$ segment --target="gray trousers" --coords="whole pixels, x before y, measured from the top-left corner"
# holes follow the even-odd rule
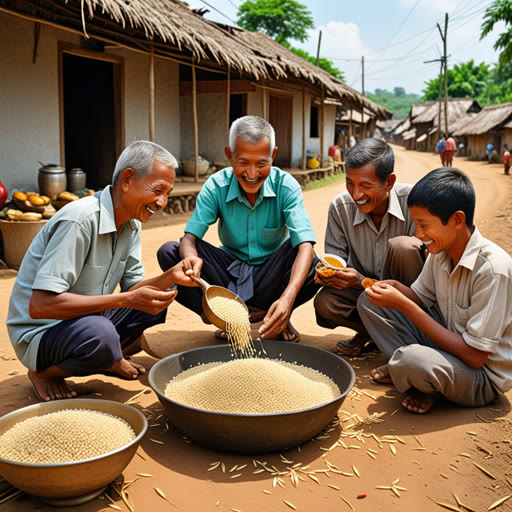
[[[482,406],[491,402],[497,396],[498,392],[483,369],[474,369],[455,356],[442,350],[429,338],[403,313],[393,309],[381,308],[370,303],[364,292],[358,302],[358,311],[370,335],[382,353],[389,359],[388,364],[389,372],[395,386],[403,394],[412,387],[422,392],[431,394],[438,392],[456,404],[471,407]],[[425,310],[433,319],[444,326],[444,320],[438,308],[434,307]]]
[[[323,287],[315,297],[314,304],[317,322],[320,326],[333,329],[339,326],[349,327],[362,333],[366,332],[357,311],[357,302],[362,292],[361,288],[352,288],[338,289],[330,287]],[[422,270],[425,259],[425,255],[423,243],[415,237],[407,236],[399,236],[389,240],[383,264],[381,276],[366,276],[381,279],[395,279],[408,286],[414,282]]]

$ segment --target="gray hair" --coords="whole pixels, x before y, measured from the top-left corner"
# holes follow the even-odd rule
[[[270,143],[270,156],[273,152],[275,147],[275,132],[272,126],[265,120],[257,116],[244,116],[234,121],[230,127],[229,138],[229,144],[232,154],[234,154],[237,139],[240,138],[247,142],[254,144],[260,142],[263,138],[268,138]]]
[[[156,160],[174,169],[178,167],[178,163],[175,157],[171,153],[161,146],[149,141],[140,140],[132,143],[125,148],[118,159],[115,168],[112,180],[112,185],[116,185],[125,169],[129,168],[133,169],[138,180],[147,176],[152,172],[153,162]]]

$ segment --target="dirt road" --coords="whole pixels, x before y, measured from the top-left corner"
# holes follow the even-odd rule
[[[164,419],[154,420],[160,413],[159,404],[145,377],[134,383],[106,377],[72,379],[78,391],[85,396],[95,393],[116,401],[125,401],[142,390],[146,390],[135,406],[153,411],[150,431],[138,452],[143,458],[136,456],[122,475],[126,481],[136,478],[136,473],[152,474],[136,481],[130,489],[136,511],[163,511],[175,509],[153,490],[158,486],[182,512],[196,512],[237,510],[245,512],[292,510],[282,500],[287,500],[300,511],[351,512],[343,496],[356,511],[430,511],[443,510],[435,502],[456,503],[453,493],[466,505],[477,511],[485,510],[498,499],[512,493],[512,417],[509,393],[490,406],[478,409],[464,409],[442,402],[424,417],[411,414],[400,408],[401,397],[392,387],[374,384],[369,377],[370,369],[383,363],[381,356],[375,355],[351,361],[357,376],[355,389],[342,405],[340,416],[343,420],[354,414],[367,418],[375,413],[381,422],[347,428],[355,419],[344,421],[345,433],[361,431],[365,434],[375,434],[379,440],[359,434],[339,439],[345,443],[328,452],[340,435],[339,429],[330,433],[328,438],[306,443],[298,450],[293,448],[285,453],[286,459],[311,466],[308,471],[326,469],[326,459],[351,477],[335,473],[315,473],[319,483],[304,474],[296,489],[288,476],[283,476],[284,487],[274,486],[271,473],[253,474],[252,456],[220,454],[188,443],[174,429],[164,432]],[[512,179],[503,175],[501,166],[470,162],[456,157],[454,163],[469,174],[477,191],[476,222],[483,234],[512,253]],[[214,344],[213,327],[202,324],[196,316],[177,304],[172,304],[165,325],[154,328],[147,333],[151,355],[161,357],[196,347]],[[36,402],[24,368],[15,358],[3,322],[0,328],[0,415]],[[148,277],[159,272],[155,254],[161,243],[181,237],[187,217],[159,216],[143,229],[143,258]],[[319,328],[315,322],[313,308],[310,302],[293,313],[293,323],[301,334],[303,343],[331,350],[339,339],[350,336],[351,332],[342,328],[332,331]],[[412,183],[440,164],[438,157],[430,154],[411,152],[395,147],[397,180]],[[318,237],[317,251],[322,251],[328,203],[345,185],[340,184],[304,193],[304,200]],[[1,506],[8,511],[57,510],[32,497],[22,496]],[[8,300],[16,272],[0,271],[0,317],[6,318]],[[96,500],[71,510],[94,512],[108,506],[107,501]],[[278,454],[257,457],[284,471],[289,464],[282,461]],[[149,368],[157,359],[144,352],[133,359]],[[241,477],[230,479],[229,468],[245,465]],[[377,489],[376,485],[389,487],[399,479],[399,496],[391,489]],[[208,470],[214,461],[222,461],[227,469]],[[512,510],[512,499],[495,510]],[[480,471],[474,462],[489,471],[495,479]],[[216,241],[216,233],[210,232],[206,239]],[[127,510],[124,504],[113,496],[121,510]],[[359,494],[366,494],[365,499],[356,499]],[[163,445],[155,444],[151,439],[162,441]]]

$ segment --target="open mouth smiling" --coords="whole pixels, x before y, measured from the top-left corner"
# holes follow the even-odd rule
[[[243,179],[247,182],[251,184],[253,184],[257,183],[260,179],[260,177],[257,177],[253,179],[252,180],[245,176],[243,176]]]
[[[151,214],[157,213],[156,212],[156,210],[154,210],[148,206],[145,206],[146,210]]]

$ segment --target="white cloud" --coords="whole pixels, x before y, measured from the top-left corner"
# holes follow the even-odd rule
[[[415,10],[421,10],[423,11],[428,10],[437,14],[443,14],[452,10],[459,4],[460,4],[460,0],[420,0],[419,4],[417,5]],[[411,9],[416,5],[417,0],[400,0],[399,3],[400,7],[407,9]],[[468,3],[471,3],[471,0],[467,0]]]

